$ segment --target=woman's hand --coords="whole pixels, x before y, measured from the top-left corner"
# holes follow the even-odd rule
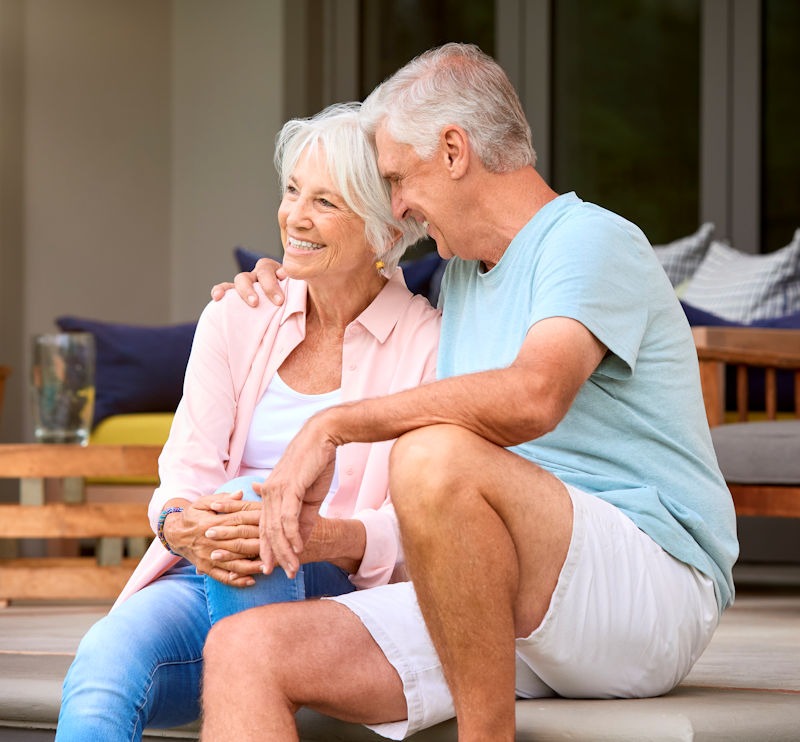
[[[173,551],[188,559],[200,574],[206,574],[228,585],[245,586],[255,583],[251,575],[259,573],[261,564],[258,560],[259,543],[258,538],[261,506],[258,502],[241,501],[241,492],[233,494],[220,494],[204,496],[185,506],[183,512],[171,515],[164,524],[165,537]],[[225,551],[228,556],[224,559],[215,559],[215,551]]]
[[[229,289],[235,288],[240,297],[253,307],[258,305],[258,297],[253,288],[256,283],[260,284],[266,296],[276,305],[281,305],[285,297],[277,281],[287,277],[280,263],[269,258],[261,258],[257,262],[252,272],[242,272],[236,275],[233,282],[224,282],[213,286],[211,290],[211,296],[214,301],[219,301]]]

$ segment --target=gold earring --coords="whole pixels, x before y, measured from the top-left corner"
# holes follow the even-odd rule
[[[381,271],[384,267],[385,269],[385,264],[382,260],[378,260],[377,262],[376,260],[375,266],[378,271]]]

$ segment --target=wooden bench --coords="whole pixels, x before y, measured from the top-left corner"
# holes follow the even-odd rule
[[[705,407],[720,467],[733,497],[737,515],[800,518],[800,467],[795,454],[800,451],[800,330],[745,327],[694,327],[693,332],[698,355]],[[764,374],[765,421],[750,422],[749,374],[756,368]],[[778,371],[786,372],[792,381],[794,409],[792,419],[778,419]],[[736,407],[735,420],[729,423],[726,418],[725,365],[736,367]]]
[[[147,516],[147,500],[132,502],[87,502],[84,493],[84,478],[157,476],[160,446],[27,444],[1,444],[0,449],[0,478],[16,478],[20,480],[20,503],[0,505],[0,539],[98,539],[96,554],[90,557],[70,557],[48,556],[28,558],[13,557],[0,559],[0,604],[16,599],[51,600],[75,599],[90,600],[112,600],[117,596],[132,572],[138,558],[123,558],[123,539],[133,537],[144,540],[153,536]],[[61,482],[59,502],[48,502],[46,483],[52,479]]]

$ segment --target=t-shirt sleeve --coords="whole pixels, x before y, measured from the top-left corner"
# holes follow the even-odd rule
[[[582,323],[612,353],[602,363],[597,372],[624,380],[632,375],[648,319],[648,312],[644,288],[648,283],[644,274],[649,262],[641,257],[642,243],[649,249],[646,241],[607,219],[591,217],[566,221],[554,229],[548,237],[548,247],[544,252],[534,279],[532,312],[530,318],[530,326],[544,319],[554,317],[569,317]]]

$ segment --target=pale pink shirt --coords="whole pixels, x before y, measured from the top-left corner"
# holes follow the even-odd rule
[[[214,492],[220,485],[241,474],[241,460],[254,410],[277,369],[304,337],[307,288],[305,282],[288,279],[281,282],[287,299],[277,308],[259,291],[259,305],[253,309],[231,291],[219,302],[211,302],[200,316],[184,381],[184,392],[159,461],[160,486],[154,491],[148,510],[153,531],[165,503],[174,498],[194,499]],[[341,390],[343,402],[393,393],[434,379],[441,315],[422,297],[413,295],[406,287],[399,269],[368,308],[346,328],[343,346]],[[350,579],[360,589],[404,578],[398,526],[388,490],[388,459],[392,441],[376,443],[352,443],[338,448],[339,488],[329,501],[327,518],[359,518],[366,528],[366,550],[359,569]],[[179,560],[154,540],[116,601],[115,606],[158,577]]]

